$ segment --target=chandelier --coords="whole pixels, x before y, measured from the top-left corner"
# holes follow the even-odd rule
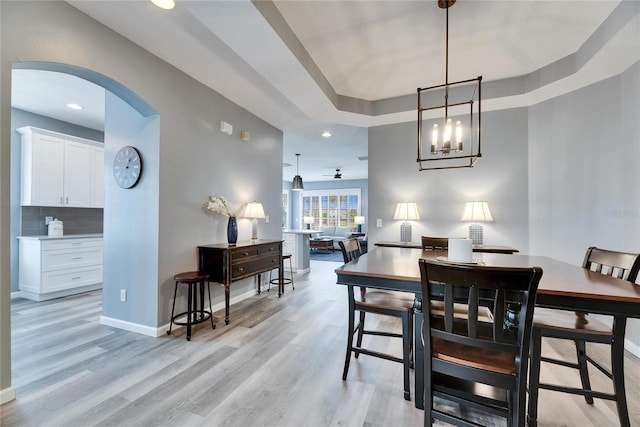
[[[420,171],[427,170],[473,167],[475,163],[481,156],[481,137],[480,133],[481,117],[481,87],[482,75],[476,78],[449,83],[449,9],[457,0],[438,0],[438,6],[446,11],[445,64],[445,83],[440,85],[417,89],[418,97],[418,162]],[[423,128],[431,129],[430,140],[426,143],[429,147],[425,154],[423,141],[425,134]]]

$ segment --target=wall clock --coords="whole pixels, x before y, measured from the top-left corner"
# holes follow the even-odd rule
[[[138,182],[141,176],[142,168],[142,161],[139,153],[136,148],[129,146],[125,146],[118,151],[113,162],[113,172],[116,183],[121,187],[126,189],[134,187]]]

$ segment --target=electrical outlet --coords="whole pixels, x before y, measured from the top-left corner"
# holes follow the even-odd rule
[[[126,302],[127,298],[127,291],[125,289],[121,289],[120,292],[120,301],[122,302]]]
[[[49,225],[50,222],[53,221],[53,217],[51,216],[46,216],[45,219],[45,225]]]
[[[269,222],[269,215],[266,215],[265,218],[265,223],[268,224]]]
[[[382,227],[382,219],[378,219],[380,218],[376,219],[376,227],[378,228]]]

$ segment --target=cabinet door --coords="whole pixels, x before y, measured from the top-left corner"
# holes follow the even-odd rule
[[[91,202],[91,146],[87,144],[70,141],[65,141],[64,164],[64,205],[72,207],[89,207]]]
[[[97,207],[101,208],[104,207],[104,148],[102,147],[91,146],[91,207]]]
[[[63,201],[64,185],[64,147],[65,143],[64,139],[45,135],[33,134],[33,141],[31,165],[31,170],[24,171],[31,174],[31,197],[26,200],[23,199],[23,205],[47,206],[61,206]]]

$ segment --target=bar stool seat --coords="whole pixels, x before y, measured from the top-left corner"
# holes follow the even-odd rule
[[[191,336],[192,325],[198,324],[210,320],[212,329],[216,329],[213,320],[212,312],[204,309],[205,282],[207,284],[207,288],[209,300],[209,307],[211,307],[211,301],[209,281],[209,276],[195,271],[190,271],[177,274],[173,277],[175,281],[174,296],[170,324],[167,334],[171,334],[173,324],[186,326],[187,330],[186,339],[190,342]],[[187,311],[174,315],[177,292],[179,284],[185,284],[188,286]],[[200,289],[200,308],[198,309],[197,301],[198,297],[198,284]],[[186,321],[180,321],[176,320],[186,315]]]
[[[292,255],[286,253],[282,255],[283,261],[288,260],[289,262],[289,277],[284,277],[283,278],[283,285],[290,284],[292,285],[292,289],[295,290],[293,278],[292,261]],[[270,290],[270,284],[278,285],[279,279],[277,278],[272,279],[271,276],[272,269],[269,273],[269,285],[268,290]],[[284,276],[284,272],[283,275]]]

